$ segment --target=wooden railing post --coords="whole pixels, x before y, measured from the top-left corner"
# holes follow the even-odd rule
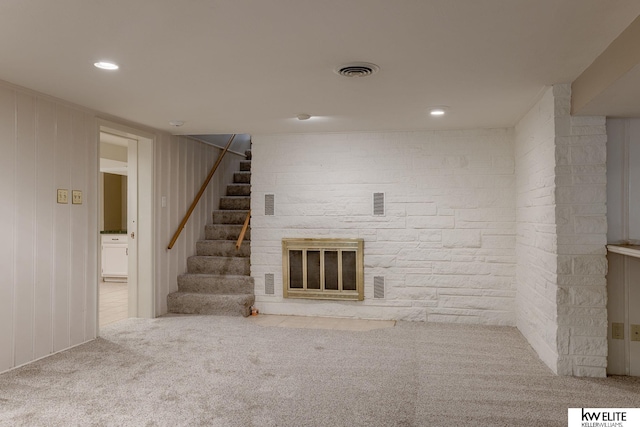
[[[251,214],[251,210],[249,210],[246,217],[242,228],[238,239],[236,245],[236,250],[239,250],[243,241],[246,232],[248,228],[249,223]]]
[[[177,229],[172,238],[168,246],[169,251],[173,247],[179,236],[200,199],[218,167],[228,150],[236,135],[234,133],[230,138],[226,146],[220,154],[206,179],[202,185],[199,191],[195,197],[191,205]]]

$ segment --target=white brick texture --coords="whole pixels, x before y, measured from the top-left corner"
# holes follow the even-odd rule
[[[293,314],[509,325],[515,325],[515,184],[512,129],[464,131],[279,135],[254,135],[252,174],[252,274],[256,281],[256,301],[263,313]],[[365,241],[365,300],[361,302],[341,302],[282,299],[281,239],[285,237],[362,237]],[[372,210],[373,192],[385,192],[385,216],[374,216]],[[373,276],[385,276],[385,299],[373,299]],[[275,216],[263,216],[264,196],[275,193]],[[264,273],[275,274],[275,295],[264,295]]]
[[[570,86],[558,85],[548,89],[540,100],[516,127],[515,138],[517,229],[517,325],[543,360],[559,375],[605,376],[607,348],[606,281],[607,262],[605,257],[606,231],[606,135],[604,117],[579,118],[569,116],[570,104]]]
[[[558,375],[605,376],[607,352],[606,264],[606,137],[604,117],[570,117],[570,85],[558,85],[548,89],[514,129],[459,131],[322,134],[253,135],[252,180],[252,276],[256,279],[256,304],[265,313],[509,325],[516,324],[544,362]],[[359,237],[365,240],[365,301],[359,302],[283,299],[281,239],[287,237]],[[385,216],[372,215],[372,194],[385,192]],[[373,276],[385,276],[385,298],[373,299]],[[264,194],[276,194],[275,216],[264,216]],[[275,295],[264,295],[264,273],[275,274]]]

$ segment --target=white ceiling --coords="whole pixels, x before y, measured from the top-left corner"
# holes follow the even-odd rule
[[[3,0],[0,4],[0,79],[146,125],[186,134],[483,128],[512,126],[530,108],[545,85],[573,81],[640,13],[640,0],[148,0],[120,0],[98,1],[74,0]],[[333,68],[349,61],[366,61],[380,65],[380,73],[367,78],[351,79],[335,75]],[[102,58],[116,61],[122,68],[115,72],[100,71],[91,65]],[[427,116],[430,105],[450,105],[450,114],[438,120]],[[293,118],[301,112],[321,117],[301,123]],[[169,120],[183,120],[187,123],[179,129],[169,126]]]

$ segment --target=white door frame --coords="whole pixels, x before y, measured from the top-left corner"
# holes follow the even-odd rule
[[[98,119],[98,132],[105,131],[118,135],[133,141],[129,143],[129,152],[128,179],[130,192],[137,192],[137,197],[129,198],[128,205],[137,208],[137,217],[128,218],[129,248],[129,317],[156,318],[155,303],[155,262],[154,253],[155,241],[154,237],[155,221],[154,186],[154,157],[155,135],[151,133],[106,120]],[[99,300],[97,308],[96,313],[99,313]]]

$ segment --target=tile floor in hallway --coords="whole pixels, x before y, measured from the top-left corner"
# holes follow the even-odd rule
[[[128,294],[127,283],[111,282],[105,282],[101,281],[99,284],[100,295],[99,306],[99,323],[100,327],[128,318]]]

